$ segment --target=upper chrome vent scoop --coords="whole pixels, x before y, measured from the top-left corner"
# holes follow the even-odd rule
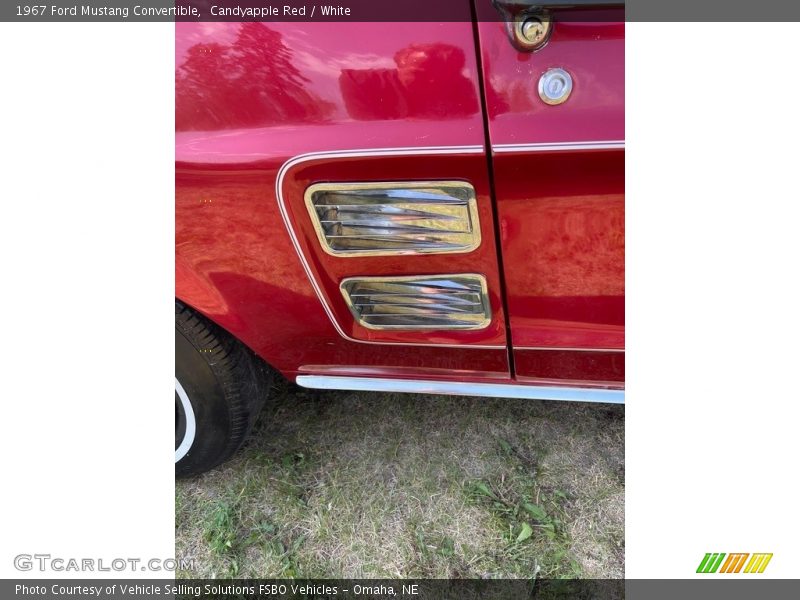
[[[456,181],[434,181],[430,182],[343,183],[320,183],[310,186],[305,192],[305,202],[323,249],[331,255],[341,256],[469,252],[478,247],[481,239],[474,188],[468,183]]]

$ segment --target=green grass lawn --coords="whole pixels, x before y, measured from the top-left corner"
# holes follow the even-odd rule
[[[176,482],[176,557],[194,559],[195,570],[178,572],[179,577],[415,578],[560,577],[613,578],[624,577],[624,408],[620,406],[455,397],[308,391],[279,380],[273,387],[275,406],[262,414],[247,444],[232,460],[202,477]]]

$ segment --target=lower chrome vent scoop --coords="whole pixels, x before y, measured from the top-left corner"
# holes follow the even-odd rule
[[[358,277],[345,279],[339,287],[354,317],[359,324],[370,329],[448,330],[453,329],[467,330],[485,328],[491,323],[491,310],[488,299],[486,279],[483,275],[473,274],[390,277]]]

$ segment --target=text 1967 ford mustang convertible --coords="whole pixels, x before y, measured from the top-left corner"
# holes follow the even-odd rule
[[[400,23],[384,22],[251,22],[177,23],[176,28],[176,474],[189,476],[221,463],[242,444],[267,394],[270,373],[277,372],[304,387],[622,403],[624,390],[624,15],[614,3],[459,0],[476,14],[472,21]]]

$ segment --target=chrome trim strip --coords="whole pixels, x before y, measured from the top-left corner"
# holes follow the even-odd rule
[[[514,350],[536,351],[563,351],[586,352],[595,352],[618,353],[624,353],[626,349],[602,348],[593,348],[571,347],[532,347],[518,346],[514,345]]]
[[[625,149],[625,140],[612,140],[610,141],[586,141],[555,143],[506,144],[495,144],[491,146],[494,153],[525,152],[566,151],[575,150],[623,149]]]
[[[368,149],[359,149],[308,153],[296,156],[288,160],[280,167],[276,179],[275,190],[277,203],[286,228],[299,259],[314,290],[334,328],[341,337],[349,341],[368,344],[405,346],[448,347],[472,349],[507,349],[506,345],[436,344],[372,341],[361,340],[348,336],[337,321],[330,306],[326,303],[324,295],[303,254],[287,212],[283,195],[283,181],[289,169],[301,163],[321,159],[384,156],[433,155],[462,154],[480,154],[485,151],[482,145],[465,146],[419,147]]]
[[[624,390],[510,384],[476,383],[421,380],[405,380],[359,377],[300,375],[296,378],[297,384],[304,387],[318,389],[435,394],[542,400],[552,400],[624,404]]]

